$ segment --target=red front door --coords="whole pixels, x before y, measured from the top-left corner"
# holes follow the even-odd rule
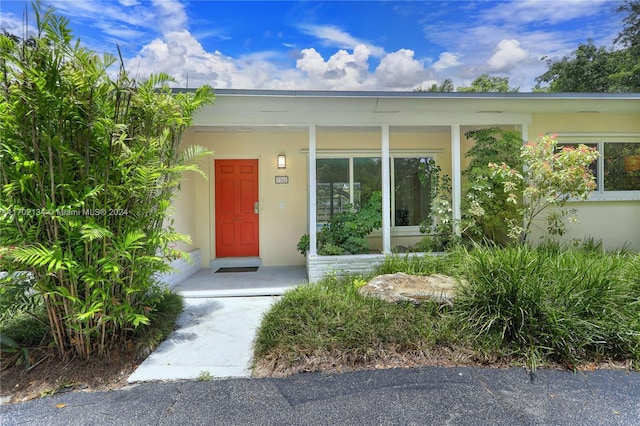
[[[254,257],[259,256],[259,238],[258,225],[259,221],[258,208],[258,160],[215,160],[215,167],[216,257]]]

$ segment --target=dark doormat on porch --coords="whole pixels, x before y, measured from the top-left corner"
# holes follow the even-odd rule
[[[255,266],[257,267],[223,267],[219,268],[214,272],[217,273],[223,273],[244,272],[255,272],[257,271],[259,267]]]

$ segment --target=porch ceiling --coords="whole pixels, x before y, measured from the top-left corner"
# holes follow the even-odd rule
[[[604,95],[600,94],[553,94],[543,93],[487,94],[446,93],[440,94],[427,93],[359,92],[315,92],[235,90],[217,90],[215,103],[204,108],[197,113],[194,119],[194,126],[254,127],[265,126],[276,128],[305,126],[313,123],[330,127],[350,125],[364,127],[384,123],[394,125],[445,125],[449,123],[481,124],[490,123],[500,124],[529,122],[533,113],[620,113],[640,115],[640,96],[633,94]]]

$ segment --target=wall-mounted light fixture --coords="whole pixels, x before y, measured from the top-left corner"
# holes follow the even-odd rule
[[[286,156],[283,154],[277,156],[277,168],[280,169],[286,169]]]

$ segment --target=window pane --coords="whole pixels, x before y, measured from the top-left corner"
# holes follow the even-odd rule
[[[353,158],[354,176],[354,203],[358,208],[367,202],[373,192],[381,190],[381,182],[382,178],[381,169],[381,158],[377,157],[371,158]]]
[[[591,163],[589,167],[595,178],[596,186],[596,191],[601,189],[597,187],[599,173],[598,168],[598,161],[596,160]],[[568,147],[577,148],[579,144],[577,143],[558,143],[558,150],[565,146]],[[582,143],[589,148],[593,148],[598,149],[598,143]]]
[[[326,223],[333,214],[345,210],[350,201],[349,186],[349,159],[316,159],[317,175],[317,200],[316,198],[317,207],[316,211],[318,223]]]
[[[416,226],[428,216],[430,208],[429,187],[422,185],[419,179],[419,165],[427,159],[425,158],[394,158],[394,191],[395,199],[394,226]]]
[[[604,147],[604,181],[605,191],[619,191],[640,190],[640,143],[621,143],[605,142]]]

